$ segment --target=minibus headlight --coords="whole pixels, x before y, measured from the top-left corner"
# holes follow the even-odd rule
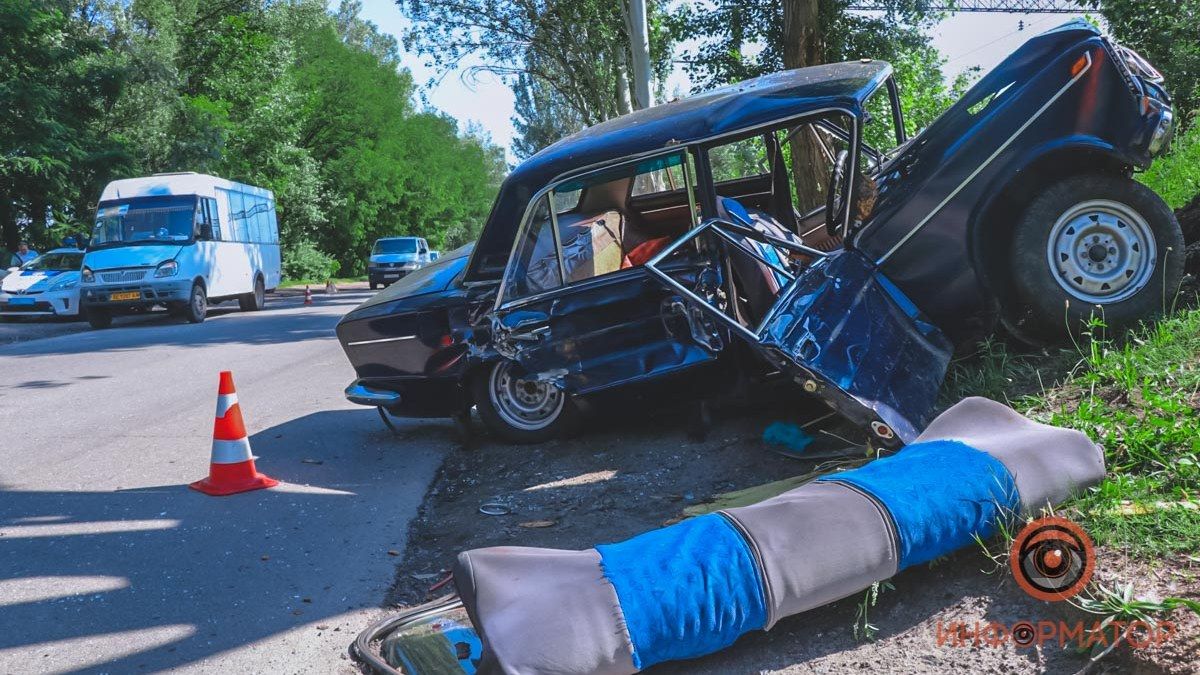
[[[178,264],[174,259],[161,262],[157,267],[154,275],[156,278],[173,276],[178,273]]]
[[[81,278],[84,283],[90,283],[94,282],[94,276],[93,271],[89,268],[85,266],[81,271]]]

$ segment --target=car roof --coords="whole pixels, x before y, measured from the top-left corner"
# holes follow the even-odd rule
[[[507,255],[515,232],[530,198],[558,176],[673,146],[685,146],[779,122],[832,107],[858,111],[864,102],[893,72],[888,62],[867,59],[777,72],[621,116],[588,128],[552,144],[518,165],[506,178],[482,232],[466,276],[473,279],[484,255]]]
[[[415,236],[391,236],[389,237],[382,237],[375,240],[378,241],[403,240],[408,239],[421,239],[421,237]]]

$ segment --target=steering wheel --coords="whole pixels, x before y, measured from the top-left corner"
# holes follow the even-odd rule
[[[844,200],[846,184],[848,179],[850,153],[846,150],[841,150],[837,155],[832,166],[827,195],[826,212],[826,230],[829,236],[835,237],[841,234],[840,229],[844,222],[845,210],[846,205]]]

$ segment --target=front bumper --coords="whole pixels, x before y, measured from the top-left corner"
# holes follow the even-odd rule
[[[344,393],[347,400],[356,404],[370,406],[382,406],[387,407],[399,404],[401,400],[401,396],[398,392],[387,390],[371,388],[361,384],[357,380],[345,389]]]
[[[171,302],[188,302],[191,290],[191,281],[187,279],[171,279],[150,279],[134,283],[116,284],[85,284],[81,286],[81,304],[88,307],[106,307],[110,308],[131,307],[144,307]],[[122,299],[114,299],[115,295],[137,293],[137,297]]]
[[[344,389],[346,399],[355,404],[373,407],[384,407],[394,416],[420,418],[450,417],[462,412],[470,403],[464,384],[458,377],[404,377],[400,378],[357,379]]]
[[[0,316],[73,316],[79,313],[79,296],[75,290],[68,291],[56,291],[17,295],[9,293],[0,292]]]
[[[368,276],[375,281],[394,281],[404,277],[410,273],[419,269],[419,265],[411,264],[404,267],[386,267],[368,266]]]

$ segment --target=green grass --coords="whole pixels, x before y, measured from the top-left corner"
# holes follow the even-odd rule
[[[280,284],[280,288],[290,288],[299,287],[307,285],[324,287],[327,280],[317,280],[307,279],[293,280],[289,279],[284,281]],[[367,281],[367,276],[359,276],[361,277],[339,278],[331,279],[336,285],[357,282],[363,282]]]
[[[1159,194],[1172,209],[1179,209],[1200,193],[1200,124],[1196,124],[1184,134],[1174,140],[1168,154],[1154,161],[1149,170],[1137,175],[1138,179]]]
[[[1200,549],[1200,310],[1187,309],[1116,342],[1105,338],[1102,325],[1074,349],[1038,354],[1014,354],[1001,342],[986,343],[976,357],[955,365],[948,378],[947,397],[978,394],[1007,402],[1036,420],[1083,431],[1104,447],[1108,471],[1106,480],[1064,507],[1102,544],[1123,549],[1135,557],[1148,558]]]

